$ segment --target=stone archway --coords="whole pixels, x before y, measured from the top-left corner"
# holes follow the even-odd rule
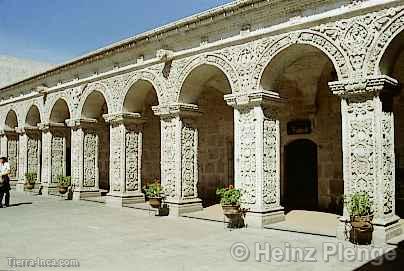
[[[40,131],[39,126],[41,122],[41,115],[39,109],[37,105],[34,104],[29,107],[25,119],[25,123],[23,128],[23,132],[20,136],[20,145],[24,144],[24,149],[21,153],[22,158],[21,161],[21,171],[24,175],[27,173],[34,173],[38,176],[36,182],[39,183],[41,182],[41,171],[42,165],[41,161],[42,145],[42,136]]]
[[[140,153],[137,154],[141,160],[140,177],[141,181],[140,182],[142,187],[148,184],[156,181],[160,182],[161,178],[160,164],[161,148],[161,139],[160,135],[161,131],[160,126],[160,118],[154,114],[153,107],[158,106],[159,102],[158,98],[157,91],[152,83],[146,80],[139,79],[130,86],[126,94],[123,104],[123,112],[128,113],[137,114],[137,119],[140,121],[135,125],[127,125],[126,129],[127,139],[130,139],[134,136],[138,136],[140,140],[138,141]],[[134,170],[135,166],[127,167],[127,170],[131,168]],[[131,158],[131,153],[126,154]],[[137,163],[137,158],[132,161]]]
[[[197,185],[198,197],[202,199],[203,206],[206,207],[218,203],[218,200],[215,192],[218,187],[222,187],[234,185],[234,118],[233,109],[227,105],[224,99],[224,95],[231,94],[232,90],[230,82],[226,75],[221,69],[214,65],[207,64],[203,64],[196,67],[189,72],[182,85],[179,98],[179,103],[194,105],[199,108],[200,116],[190,119],[187,125],[189,125],[197,130],[197,141],[198,183]]]
[[[48,119],[40,125],[42,130],[42,181],[44,189],[43,193],[57,193],[56,191],[58,184],[58,180],[59,176],[71,176],[71,129],[66,125],[66,121],[71,118],[71,114],[69,106],[67,102],[64,98],[56,98],[50,106]]]
[[[329,89],[328,82],[337,79],[337,73],[333,64],[326,54],[312,45],[294,44],[281,51],[275,56],[271,60],[264,70],[260,82],[260,88],[268,91],[272,91],[287,99],[287,110],[279,110],[281,142],[281,194],[281,198],[285,199],[287,193],[286,189],[286,174],[285,157],[286,143],[299,139],[304,139],[316,142],[319,147],[318,155],[319,161],[317,169],[318,183],[317,188],[318,210],[334,213],[338,212],[336,204],[342,209],[341,200],[343,193],[342,156],[341,118],[340,99],[333,95]]]
[[[104,116],[108,114],[109,108],[103,93],[97,90],[94,90],[88,94],[81,109],[81,118],[87,124],[82,128],[83,132],[84,150],[83,148],[84,185],[90,187],[97,189],[101,192],[101,195],[106,195],[110,190],[109,174],[110,166],[110,129],[109,124],[105,121]]]
[[[383,129],[386,131],[393,129],[394,133],[394,142],[386,141],[383,146],[387,147],[394,148],[395,158],[395,180],[390,180],[395,183],[395,207],[393,202],[391,205],[391,210],[394,214],[394,210],[402,219],[404,216],[404,131],[403,127],[404,123],[404,93],[398,89],[386,91],[382,98],[383,108],[383,113],[385,117],[394,119],[394,127],[390,126],[388,121],[383,121]],[[385,50],[379,61],[378,71],[383,75],[389,76],[400,83],[404,82],[404,31],[402,30],[401,32],[397,33],[388,45],[385,45]],[[384,157],[384,163],[388,163],[388,157]]]

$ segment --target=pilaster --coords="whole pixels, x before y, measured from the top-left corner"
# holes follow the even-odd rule
[[[198,131],[194,121],[200,114],[198,106],[190,104],[173,104],[169,105],[154,107],[153,109],[156,115],[160,116],[161,120],[161,172],[162,184],[166,197],[166,201],[170,207],[170,215],[179,216],[186,213],[202,210],[202,202],[198,197],[197,185],[198,181]]]
[[[111,189],[106,201],[108,205],[121,207],[126,204],[139,203],[144,202],[145,198],[142,192],[141,172],[142,158],[143,125],[146,120],[139,113],[117,113],[113,114],[104,115],[104,119],[110,124],[110,171]]]
[[[93,119],[70,119],[65,122],[72,129],[71,138],[71,152],[72,150],[71,159],[72,174],[73,200],[79,200],[83,198],[101,196],[99,189],[98,149],[98,136],[96,132],[97,126],[97,120]]]
[[[229,105],[235,108],[234,112],[235,132],[235,187],[242,191],[242,207],[247,209],[246,219],[249,226],[258,227],[262,227],[267,224],[278,222],[284,220],[284,209],[280,204],[280,125],[278,116],[279,108],[285,100],[279,97],[278,93],[263,91],[254,93],[225,95],[225,99]]]
[[[333,82],[329,84],[333,93],[341,97],[343,161],[344,191],[345,196],[364,191],[368,193],[373,203],[374,219],[374,230],[373,239],[375,243],[384,243],[401,233],[399,218],[395,213],[395,165],[394,142],[394,115],[392,109],[392,101],[398,84],[396,80],[387,76],[379,76],[360,79]],[[341,222],[337,229],[337,235],[340,239],[344,239],[344,222],[350,218],[346,208],[344,208],[344,215],[340,218]]]

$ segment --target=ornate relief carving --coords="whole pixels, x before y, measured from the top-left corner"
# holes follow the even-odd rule
[[[113,127],[111,130],[111,145],[110,143],[111,151],[111,159],[110,163],[111,173],[110,178],[112,191],[116,192],[120,192],[122,188],[121,185],[121,180],[125,177],[121,175],[121,171],[122,151],[122,142],[123,136],[125,129],[122,125],[114,126],[116,125],[112,123]]]
[[[95,187],[96,183],[96,169],[98,165],[97,162],[97,151],[98,153],[97,134],[93,131],[85,131],[84,136],[84,157],[83,161],[84,163],[83,168],[84,166],[84,184],[83,182],[84,187]]]
[[[357,192],[367,191],[372,199],[374,199],[374,182],[376,178],[375,173],[376,168],[375,161],[376,157],[374,126],[374,111],[375,109],[373,100],[367,100],[365,101],[350,101],[348,105],[347,114],[349,129],[349,156],[350,160],[351,182],[346,183],[348,186],[349,194]]]
[[[165,194],[169,197],[175,197],[176,195],[176,144],[176,119],[173,118],[169,119],[164,119],[161,123],[162,134],[161,137],[164,141],[161,146],[162,150],[162,161],[161,166],[163,181],[164,190]]]
[[[18,140],[17,136],[8,136],[7,139],[7,155],[9,160],[10,168],[10,178],[13,179],[17,178],[18,158]]]
[[[39,150],[38,145],[38,139],[34,137],[28,136],[27,149],[27,172],[33,172],[37,173],[38,171],[39,163],[38,154]]]
[[[56,135],[53,135],[51,143],[51,181],[54,185],[58,183],[57,177],[60,175],[64,175],[65,169],[64,167],[65,163],[65,154],[64,137]]]
[[[139,138],[140,136],[138,131],[134,130],[128,130],[126,133],[126,150],[125,148],[126,156],[125,162],[126,174],[126,191],[138,191],[140,187],[139,186]]]
[[[183,125],[181,133],[181,137],[182,170],[182,198],[197,197],[197,175],[195,171],[196,155],[197,152],[196,137],[197,130],[192,127],[192,122],[185,120],[183,120]]]
[[[394,172],[395,163],[394,158],[394,133],[393,129],[394,121],[393,123],[392,113],[383,112],[382,123],[382,157],[383,187],[380,189],[383,189],[384,199],[383,210],[384,214],[389,214],[393,212],[394,191],[393,186],[395,183],[394,176],[393,172]]]
[[[191,59],[185,63],[185,65],[181,70],[177,76],[178,77],[171,80],[175,80],[175,89],[177,97],[179,97],[182,86],[185,81],[190,73],[196,68],[204,64],[211,65],[218,67],[219,69],[223,71],[230,83],[233,92],[239,92],[240,90],[239,82],[239,78],[237,73],[233,66],[227,61],[225,57],[215,54],[210,53],[208,54],[200,55]]]
[[[256,202],[256,157],[256,146],[255,115],[253,108],[247,108],[245,109],[240,109],[239,111],[240,115],[239,120],[239,127],[240,157],[239,165],[240,169],[240,181],[241,185],[240,189],[243,191],[242,203],[247,204],[255,204]]]
[[[379,12],[380,14],[374,22],[374,28],[379,34],[375,41],[372,45],[369,53],[367,57],[367,63],[366,63],[368,75],[379,74],[379,65],[382,58],[389,44],[396,35],[403,31],[404,27],[404,16],[403,7],[399,7],[397,8],[392,8]]]
[[[338,75],[341,79],[349,77],[349,68],[346,64],[346,58],[341,49],[337,46],[328,38],[317,32],[308,30],[297,32],[293,32],[268,39],[257,41],[263,44],[258,48],[261,48],[260,57],[252,71],[252,79],[257,85],[257,89],[259,89],[259,84],[264,71],[271,61],[279,52],[294,44],[307,44],[318,48],[327,55],[333,63]]]
[[[278,203],[278,197],[280,189],[279,182],[279,163],[280,157],[278,157],[279,149],[279,138],[280,134],[279,129],[279,124],[277,120],[265,118],[264,121],[264,147],[263,154],[264,152],[263,169],[264,173],[263,180],[263,198],[264,204],[269,206]]]

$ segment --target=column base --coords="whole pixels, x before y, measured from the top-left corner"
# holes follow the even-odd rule
[[[94,191],[74,191],[73,194],[73,200],[79,200],[87,198],[96,197],[101,197],[101,192],[98,190]]]
[[[25,183],[23,182],[18,181],[16,184],[16,192],[25,192]]]
[[[280,222],[285,220],[285,213],[283,208],[278,209],[265,212],[248,212],[246,213],[245,222],[248,226],[248,227],[257,228],[262,228],[266,225],[267,225]]]
[[[122,207],[125,205],[130,204],[143,203],[145,202],[145,198],[144,194],[139,193],[141,194],[126,194],[122,195],[116,194],[108,194],[106,200],[106,205],[112,207]]]
[[[43,184],[42,187],[42,195],[46,196],[57,193],[57,187],[53,185],[50,186],[46,184]]]
[[[183,214],[195,212],[203,210],[202,201],[203,200],[197,199],[193,199],[191,200],[183,200],[179,202],[174,202],[168,200],[164,202],[169,205],[169,215],[179,217],[177,216],[182,216]]]
[[[374,229],[372,239],[372,243],[376,245],[383,245],[393,238],[403,234],[403,230],[400,223],[400,218],[397,216],[395,216],[390,219],[381,223],[380,221],[374,221],[373,224]],[[349,241],[349,232],[346,232],[345,223],[348,219],[344,217],[341,217],[339,222],[337,226],[337,239],[347,241]]]

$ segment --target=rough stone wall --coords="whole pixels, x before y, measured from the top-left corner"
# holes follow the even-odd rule
[[[146,184],[151,182],[156,179],[161,180],[160,161],[161,151],[160,147],[161,143],[160,130],[160,118],[157,116],[155,116],[152,110],[152,106],[157,105],[158,103],[156,95],[154,93],[150,93],[146,99],[144,112],[142,113],[147,120],[144,126],[143,133],[142,166],[142,186]]]
[[[197,125],[199,133],[199,142],[198,153],[199,171],[198,194],[205,206],[217,202],[216,192],[216,188],[222,186],[234,185],[234,163],[233,159],[234,153],[233,148],[234,142],[233,109],[226,104],[221,93],[212,89],[207,89],[202,93],[198,103],[203,114],[197,121]]]

